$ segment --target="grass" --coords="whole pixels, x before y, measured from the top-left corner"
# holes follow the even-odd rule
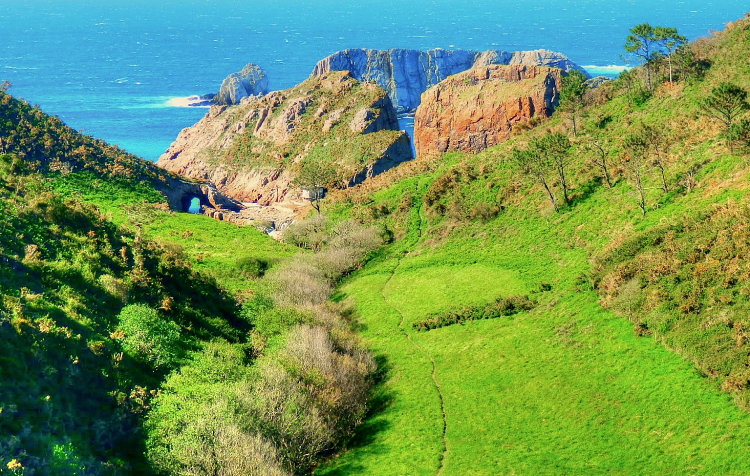
[[[738,27],[712,41],[729,44],[731,53],[713,58],[715,65],[705,79],[684,84],[675,90],[658,90],[643,105],[634,107],[623,94],[589,111],[583,134],[576,138],[568,176],[573,186],[571,204],[554,214],[541,188],[507,161],[510,151],[541,131],[535,130],[476,156],[453,154],[426,166],[418,178],[397,169],[382,176],[377,186],[352,190],[330,207],[334,214],[372,220],[392,232],[396,243],[342,285],[341,294],[355,303],[361,332],[383,363],[384,377],[370,415],[346,452],[316,470],[316,475],[459,475],[662,474],[741,475],[749,472],[750,420],[748,405],[746,298],[746,229],[748,194],[746,157],[728,153],[715,128],[707,127],[696,105],[720,80],[735,80],[745,88],[748,83],[736,61],[748,43],[746,30]],[[650,170],[646,185],[647,216],[638,210],[632,187],[624,175],[622,141],[640,122],[659,126],[669,133],[668,194],[660,190],[658,175]],[[490,302],[498,297],[528,293],[538,304],[533,310],[497,319],[475,321],[417,333],[410,326],[427,315]],[[599,135],[610,155],[615,186],[606,188],[581,145],[589,135]],[[680,315],[681,293],[699,285],[698,311]],[[637,286],[639,303],[634,316],[624,312],[628,279]],[[482,203],[498,207],[498,214],[478,220],[470,212]],[[692,192],[682,186],[682,178],[694,166],[698,167]],[[637,325],[642,320],[654,325],[652,338]],[[562,121],[554,118],[543,129],[560,130]],[[675,259],[679,264],[677,273],[668,270]],[[724,280],[730,271],[739,279]]]
[[[434,359],[447,413],[447,450],[442,475],[533,474],[744,474],[750,467],[750,462],[736,456],[750,450],[750,416],[694,371],[692,366],[651,339],[636,338],[629,323],[600,308],[593,292],[574,293],[567,291],[537,294],[541,305],[534,311],[492,321],[480,321],[410,335],[414,342]],[[431,363],[404,336],[394,303],[410,323],[429,313],[537,288],[537,272],[529,272],[530,282],[501,267],[510,253],[496,255],[494,260],[462,267],[439,265],[442,259],[456,260],[455,247],[405,256],[391,279],[395,259],[383,260],[358,273],[342,287],[342,292],[357,303],[362,333],[387,369],[379,401],[387,403],[362,426],[351,451],[315,473],[321,475],[366,474],[370,475],[435,474],[439,466],[442,432],[440,403],[430,377]],[[464,240],[461,257],[469,263],[491,251],[472,240]],[[560,257],[574,261],[585,256],[577,250]],[[525,256],[528,266],[534,266],[533,256]],[[564,288],[568,282],[556,280]]]
[[[188,256],[195,269],[210,274],[226,289],[235,293],[256,287],[258,275],[250,274],[241,269],[241,262],[249,258],[258,260],[268,265],[268,270],[282,259],[294,254],[297,250],[293,247],[277,242],[253,227],[244,227],[212,219],[203,215],[186,213],[169,212],[154,207],[148,204],[163,202],[163,196],[148,184],[135,184],[122,180],[102,180],[87,172],[53,176],[52,185],[56,192],[67,197],[73,196],[94,204],[115,223],[132,227],[134,223],[140,223],[146,237],[165,243],[171,243],[173,248]]]
[[[182,213],[160,213],[157,219],[145,226],[147,235],[155,239],[177,244],[192,260],[196,270],[206,272],[215,277],[222,286],[231,291],[236,292],[254,288],[259,276],[244,272],[241,265],[244,258],[253,258],[269,264],[269,269],[282,260],[300,251],[297,248],[278,242],[252,227],[245,227],[211,219],[206,216]]]

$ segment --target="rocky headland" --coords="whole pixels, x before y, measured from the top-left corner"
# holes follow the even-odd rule
[[[477,152],[507,140],[511,136],[514,126],[535,117],[549,118],[558,102],[562,73],[561,69],[540,66],[514,65],[489,65],[475,68],[450,77],[425,92],[415,116],[415,145],[418,155],[428,152],[462,151],[467,152]]]
[[[469,50],[452,50],[436,49],[425,51],[402,49],[379,50],[367,49],[348,49],[333,54],[318,62],[312,73],[313,77],[327,74],[332,71],[349,71],[357,80],[374,82],[386,90],[398,112],[414,112],[419,105],[422,93],[452,75],[474,68],[491,65],[513,65],[546,66],[567,71],[575,69],[587,74],[585,70],[571,61],[568,57],[560,53],[544,50],[510,52],[495,50],[481,52]]]
[[[329,74],[311,78],[293,88],[246,100],[235,106],[213,106],[199,123],[182,131],[176,140],[156,163],[163,168],[187,177],[207,180],[216,185],[219,192],[237,201],[267,206],[283,204],[302,205],[301,187],[293,183],[302,169],[319,167],[335,171],[327,179],[326,186],[341,187],[362,181],[369,176],[376,175],[412,157],[408,136],[399,130],[395,111],[386,91],[374,84],[358,82],[347,72],[333,72]]]

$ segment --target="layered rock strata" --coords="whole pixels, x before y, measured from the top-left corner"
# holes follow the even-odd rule
[[[317,63],[313,71],[312,76],[324,75],[332,71],[349,71],[357,80],[374,82],[384,88],[399,112],[413,112],[420,103],[421,94],[429,88],[445,80],[448,76],[478,67],[497,64],[510,65],[547,66],[569,71],[575,69],[587,74],[585,70],[560,53],[544,50],[512,52],[493,50],[482,52],[467,50],[452,50],[436,49],[425,51],[402,49],[379,50],[365,49],[348,49],[333,54]]]
[[[509,65],[491,65],[473,69],[450,77],[424,93],[415,117],[415,145],[418,155],[428,152],[462,151],[477,152],[506,140],[510,137],[515,126],[534,117],[550,117],[558,101],[562,70],[543,66]]]
[[[270,93],[235,106],[214,106],[199,123],[182,131],[176,140],[157,162],[159,166],[181,175],[211,181],[222,194],[241,202],[251,202],[266,206],[273,204],[299,202],[302,189],[293,182],[303,168],[317,167],[326,173],[327,186],[339,187],[360,181],[412,158],[408,135],[399,130],[395,111],[385,91],[375,84],[358,82],[346,72],[334,72],[328,75],[309,79],[295,88]]]

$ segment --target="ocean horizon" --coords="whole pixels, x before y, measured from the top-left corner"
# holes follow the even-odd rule
[[[594,75],[615,76],[627,66],[623,45],[629,29],[640,22],[675,27],[692,41],[743,16],[749,10],[740,0],[708,1],[630,0],[614,4],[607,0],[560,1],[542,0],[467,0],[460,2],[444,0],[414,0],[408,3],[384,0],[375,4],[337,1],[272,0],[239,2],[226,0],[158,1],[31,0],[24,2],[0,0],[0,28],[6,40],[0,47],[0,79],[13,83],[10,92],[63,119],[69,125],[152,161],[158,159],[182,129],[202,119],[206,108],[185,107],[184,97],[217,92],[222,79],[252,62],[266,69],[271,89],[278,90],[293,86],[307,78],[318,60],[345,48],[465,49],[518,51],[544,48],[563,53]]]

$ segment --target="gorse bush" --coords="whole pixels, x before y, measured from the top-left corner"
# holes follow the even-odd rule
[[[270,263],[266,260],[254,257],[242,257],[237,259],[236,266],[238,270],[250,278],[258,278],[263,276],[270,266]]]
[[[170,368],[176,366],[184,356],[186,342],[181,333],[179,325],[172,321],[163,317],[155,310],[143,305],[128,305],[122,309],[118,317],[120,322],[116,330],[123,334],[122,347],[127,353],[138,359],[151,364],[156,368]]]

